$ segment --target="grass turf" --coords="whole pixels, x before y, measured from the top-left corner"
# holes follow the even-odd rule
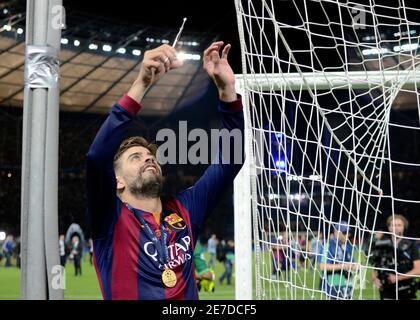
[[[65,300],[97,300],[102,299],[99,286],[94,268],[89,262],[86,255],[83,261],[82,266],[82,276],[75,277],[74,272],[74,266],[71,262],[66,264],[66,279]],[[0,266],[0,300],[15,300],[20,298],[20,269],[15,267],[9,268],[4,268],[4,259]],[[214,293],[200,292],[200,300],[231,300],[235,298],[235,277],[233,276],[232,283],[229,287],[226,283],[226,279],[223,284],[219,284],[217,279],[223,272],[223,265],[217,261],[214,267],[216,275],[216,288]],[[279,297],[282,299],[291,299],[290,294],[291,290],[287,290],[283,284],[267,280],[263,282],[263,292],[267,293],[266,299],[275,299]],[[304,279],[308,287],[312,288],[317,288],[317,279],[314,279],[312,271],[306,270],[306,279],[304,269],[300,269],[293,273],[296,279],[295,283],[299,283],[299,279]],[[321,299],[320,293],[305,291],[302,289],[298,288],[292,290],[294,299],[302,300],[305,299]],[[376,289],[373,289],[370,283],[367,283],[366,288],[363,292],[363,300],[379,299],[379,295]],[[355,300],[359,298],[357,289],[354,296]],[[265,257],[267,268],[270,263],[267,257]],[[370,279],[369,273],[366,278]]]
[[[74,266],[71,262],[66,264],[66,278],[65,299],[68,300],[101,300],[102,297],[95,270],[86,257],[83,261],[82,266],[82,276],[75,277],[74,272]],[[7,268],[4,267],[4,259],[0,266],[0,300],[15,300],[20,299],[20,269],[15,267]],[[219,284],[216,279],[216,288],[214,293],[200,292],[200,299],[207,300],[227,300],[234,299],[234,280],[233,278],[232,285],[228,286],[225,281],[223,284]],[[216,263],[215,268],[216,276],[220,276],[223,272],[223,265],[220,263]]]

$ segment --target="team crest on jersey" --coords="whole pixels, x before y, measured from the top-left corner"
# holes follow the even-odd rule
[[[184,220],[175,213],[169,215],[163,220],[165,221],[173,228],[177,230],[182,230],[186,228],[186,224]]]

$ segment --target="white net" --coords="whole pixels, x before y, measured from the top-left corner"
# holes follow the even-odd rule
[[[236,0],[243,61],[243,76],[240,80],[247,99],[251,147],[252,196],[255,253],[256,297],[263,299],[377,299],[381,295],[398,299],[415,297],[416,266],[419,261],[416,241],[419,234],[420,191],[420,154],[416,145],[420,132],[420,97],[418,91],[420,60],[418,55],[420,10],[417,1],[394,0],[391,4],[384,1],[293,0],[289,1]],[[411,224],[403,233],[398,227],[387,229],[387,219],[391,217],[391,225],[405,222],[397,214],[402,214]]]

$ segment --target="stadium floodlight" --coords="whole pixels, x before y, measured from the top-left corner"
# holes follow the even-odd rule
[[[404,44],[400,46],[394,46],[393,50],[396,52],[405,51],[409,51],[416,50],[418,48],[418,44]]]
[[[201,55],[197,54],[194,54],[183,52],[182,51],[177,54],[177,58],[180,60],[192,60],[197,61],[201,60]]]
[[[286,167],[286,162],[283,160],[277,160],[276,163],[275,162],[277,168],[281,169],[285,169]]]
[[[126,53],[126,49],[124,48],[118,48],[116,52],[120,54],[125,54]]]
[[[386,48],[373,48],[371,49],[366,49],[362,50],[362,54],[365,56],[372,55],[377,55],[381,53],[387,53],[390,51]]]
[[[76,47],[80,46],[80,41],[78,40],[74,40],[73,45],[74,43],[75,48]]]
[[[398,32],[394,33],[394,37],[405,36],[409,34],[415,34],[418,32],[415,30],[410,30],[410,32]]]
[[[320,179],[322,178],[318,175],[310,175],[309,178],[309,180],[318,181],[322,180]]]
[[[108,52],[112,51],[112,46],[106,44],[105,46],[104,44],[102,48],[104,52]]]
[[[67,45],[69,42],[70,41],[66,38],[62,38],[61,40],[61,44]]]
[[[21,28],[18,28],[17,31],[18,34],[23,34],[24,32],[25,31]]]
[[[5,14],[5,15],[9,13],[7,12],[9,12],[7,8],[6,8],[4,9],[3,10],[3,14]]]
[[[12,29],[13,28],[9,25],[7,24],[3,26],[3,30],[7,31],[11,31]]]
[[[0,241],[4,241],[6,238],[6,233],[2,231],[0,233]]]
[[[291,200],[300,201],[305,199],[307,197],[303,194],[295,193],[297,194],[293,194],[289,195],[289,199]]]
[[[97,50],[98,49],[98,45],[93,43],[89,45],[89,49],[92,50]]]
[[[188,46],[192,46],[194,47],[199,46],[199,43],[195,41],[179,41],[178,43],[181,45]]]
[[[141,51],[137,49],[133,49],[135,50],[132,50],[132,54],[135,56],[140,56],[141,55]]]

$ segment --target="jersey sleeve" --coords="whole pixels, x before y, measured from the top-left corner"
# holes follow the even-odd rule
[[[217,155],[205,172],[195,184],[195,185],[177,195],[177,197],[189,212],[193,233],[193,240],[197,239],[197,235],[202,224],[217,204],[222,195],[232,183],[235,177],[243,165],[244,157],[243,148],[244,150],[244,122],[241,98],[239,95],[236,101],[229,103],[220,102],[218,109],[221,114],[221,132],[218,143],[218,151]],[[226,147],[226,137],[227,133],[231,135]],[[239,137],[239,143],[234,137]]]
[[[87,214],[88,222],[91,228],[93,239],[102,237],[109,233],[118,213],[118,199],[116,193],[116,179],[113,164],[113,158],[121,143],[126,137],[128,133],[128,129],[132,124],[134,118],[142,106],[126,95],[113,106],[109,115],[101,127],[89,149],[87,156],[86,174],[87,176],[87,201],[88,205]]]

